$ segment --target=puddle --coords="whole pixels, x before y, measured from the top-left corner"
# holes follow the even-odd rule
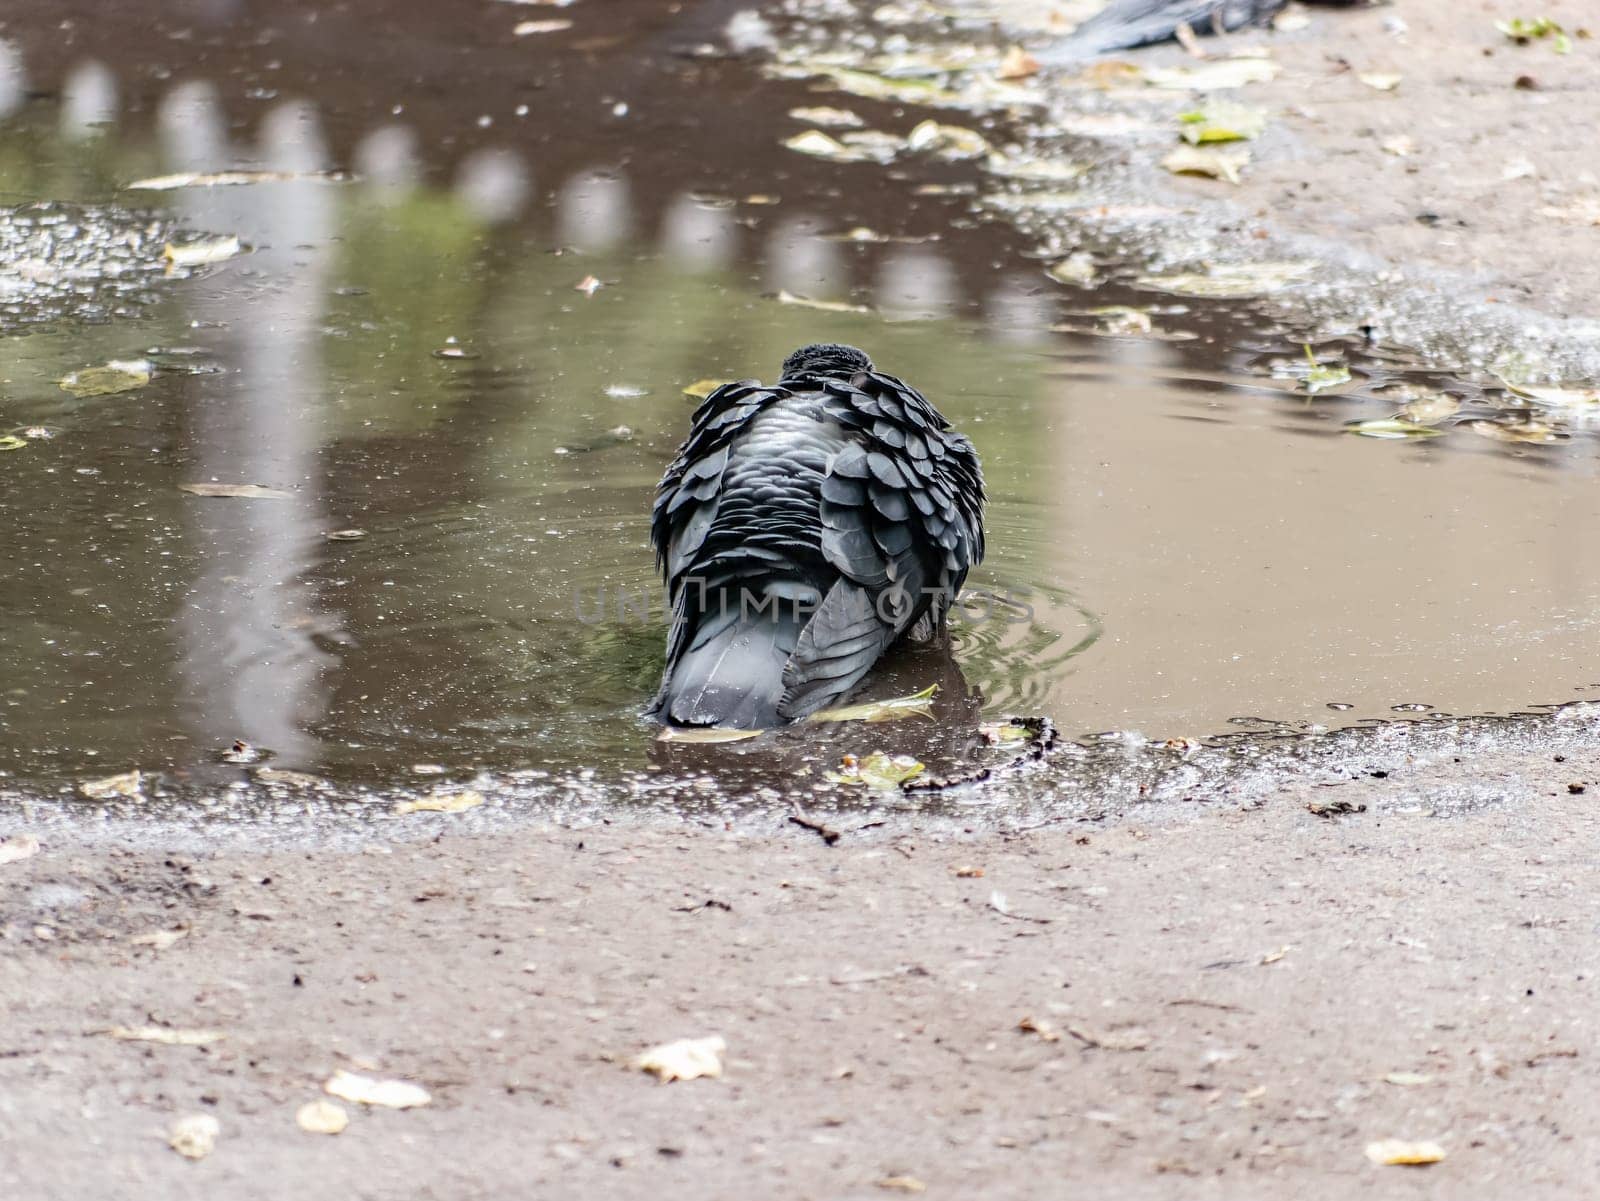
[[[1476,386],[1416,371],[1395,351],[1325,341],[1315,351],[1348,360],[1353,380],[1310,399],[1292,373],[1301,344],[1222,301],[1158,297],[1115,282],[1092,294],[1093,305],[1159,305],[1160,338],[1063,334],[1084,298],[1051,281],[994,227],[973,228],[959,197],[915,198],[876,167],[802,163],[765,135],[807,91],[677,52],[709,36],[628,7],[615,42],[590,49],[589,76],[557,99],[560,131],[516,125],[530,63],[561,83],[554,50],[494,48],[473,111],[429,88],[383,107],[294,98],[350,95],[351,79],[320,75],[304,45],[262,81],[257,65],[220,78],[130,76],[41,52],[40,92],[0,122],[0,195],[9,206],[58,201],[151,239],[235,235],[243,253],[170,280],[142,269],[128,304],[89,312],[39,296],[41,323],[7,327],[0,429],[23,444],[0,456],[0,513],[11,569],[1,587],[0,774],[12,795],[39,796],[133,767],[222,815],[253,804],[235,739],[277,770],[312,773],[367,799],[443,775],[543,801],[625,780],[629,797],[698,795],[715,805],[805,788],[846,749],[903,741],[943,772],[998,758],[977,751],[978,713],[1047,715],[1067,737],[1119,730],[1210,740],[1209,755],[1364,719],[1499,713],[1583,697],[1599,676],[1596,442],[1582,427],[1551,445],[1496,442],[1464,424],[1499,412]],[[977,615],[959,626],[956,664],[908,659],[879,691],[944,687],[934,728],[842,730],[731,747],[660,748],[637,713],[656,685],[665,628],[647,537],[651,490],[687,426],[694,380],[772,374],[796,344],[848,340],[924,389],[980,447],[990,485],[989,559],[972,578]],[[1342,423],[1389,415],[1382,393],[1398,385],[1455,390],[1463,404],[1447,436],[1409,442],[1350,437]],[[1085,776],[1107,785],[1107,750],[1070,746],[1025,788],[1035,808],[1082,804]],[[242,186],[134,193],[119,186],[140,177],[226,167],[304,176]],[[55,382],[82,368],[143,358],[155,367],[149,384],[112,395],[73,397]],[[207,498],[183,487],[258,484],[280,496]],[[780,303],[777,293],[869,306],[865,314]],[[706,89],[675,107],[666,100],[688,72]],[[840,241],[858,225],[911,241]],[[387,82],[407,79],[404,60],[372,68]],[[749,107],[735,134],[724,115],[734,98]]]

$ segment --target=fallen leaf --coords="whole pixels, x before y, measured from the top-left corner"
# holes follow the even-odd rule
[[[882,752],[874,752],[864,758],[846,756],[839,771],[830,771],[825,775],[828,780],[838,784],[863,786],[876,791],[893,791],[925,771],[925,765],[914,758],[906,755],[890,756]]]
[[[169,1135],[168,1143],[173,1150],[186,1158],[193,1160],[203,1159],[213,1151],[220,1132],[220,1124],[214,1116],[207,1114],[196,1114],[184,1117],[175,1122]]]
[[[352,177],[333,173],[305,173],[270,171],[226,171],[209,173],[179,173],[138,180],[124,186],[131,190],[171,190],[194,187],[243,186],[265,183],[308,180],[326,182],[346,182]]]
[[[1204,175],[1237,185],[1242,182],[1240,170],[1249,163],[1250,153],[1244,148],[1225,149],[1184,146],[1174,150],[1160,160],[1160,165],[1171,173]]]
[[[1400,410],[1400,415],[1407,420],[1424,425],[1434,425],[1454,415],[1459,411],[1461,402],[1458,398],[1445,393],[1424,393],[1409,400]]]
[[[1563,387],[1550,387],[1508,383],[1507,387],[1515,393],[1546,407],[1562,409],[1584,409],[1600,404],[1600,388],[1590,386],[1573,388]]]
[[[150,1026],[127,1027],[115,1026],[96,1032],[118,1040],[144,1042],[173,1046],[204,1047],[224,1040],[228,1037],[224,1032],[206,1029],[187,1029]]]
[[[1040,62],[1020,45],[1012,45],[1006,52],[996,73],[998,79],[1013,80],[1027,78],[1037,74],[1040,69]]]
[[[740,741],[761,736],[762,730],[731,729],[716,727],[687,727],[665,726],[657,733],[656,741],[683,744],[718,744]]]
[[[1527,44],[1534,40],[1549,37],[1553,38],[1553,48],[1557,54],[1568,54],[1571,49],[1571,40],[1560,25],[1547,17],[1532,18],[1517,18],[1495,22],[1496,29],[1510,39],[1520,44]],[[1581,29],[1578,36],[1584,36]]]
[[[397,1079],[379,1080],[340,1069],[323,1084],[324,1091],[330,1095],[352,1103],[395,1109],[407,1109],[429,1105],[432,1099],[427,1090],[417,1084]]]
[[[837,128],[860,128],[866,123],[855,113],[846,109],[823,106],[810,106],[791,109],[788,114],[791,119],[816,125]]]
[[[1260,960],[1260,965],[1269,965],[1280,961],[1285,958],[1291,948],[1285,945],[1262,956]]]
[[[1526,443],[1553,443],[1565,440],[1567,436],[1540,422],[1503,422],[1484,420],[1468,422],[1468,427],[1480,435],[1505,442]]]
[[[1211,61],[1187,67],[1171,68],[1149,68],[1144,73],[1145,81],[1156,87],[1178,90],[1203,91],[1232,89],[1256,82],[1266,82],[1275,78],[1281,71],[1281,65],[1268,59],[1254,58],[1232,58]]]
[[[130,938],[130,944],[138,946],[149,946],[156,950],[165,950],[187,935],[188,931],[183,929],[158,930],[136,935]]]
[[[1090,65],[1078,74],[1077,79],[1083,83],[1106,90],[1128,87],[1146,82],[1146,71],[1136,64],[1122,60],[1101,60]]]
[[[324,537],[330,541],[358,541],[367,537],[367,531],[357,528],[349,528],[328,532]]]
[[[955,93],[925,80],[910,78],[893,78],[851,68],[826,65],[820,65],[807,69],[805,73],[825,76],[837,89],[868,99],[926,104],[932,106],[960,99]]]
[[[1178,115],[1182,124],[1181,135],[1186,142],[1195,145],[1253,139],[1259,136],[1266,124],[1266,114],[1259,109],[1226,101],[1217,101]]]
[[[1315,263],[1308,261],[1282,260],[1227,264],[1212,264],[1203,272],[1181,273],[1164,276],[1142,276],[1136,281],[1142,286],[1182,295],[1202,297],[1243,297],[1276,292],[1299,282],[1315,268]]]
[[[242,253],[242,244],[236,236],[225,236],[181,244],[167,243],[163,249],[163,257],[174,267],[205,265],[225,261]]]
[[[1406,157],[1415,153],[1417,149],[1415,141],[1408,135],[1401,134],[1388,137],[1380,142],[1380,149],[1389,154],[1399,157]]]
[[[799,306],[827,312],[865,314],[871,311],[868,306],[839,301],[818,300],[794,294],[782,289],[776,294],[776,298],[780,303]]]
[[[1117,335],[1128,335],[1147,334],[1153,332],[1153,323],[1147,310],[1126,306],[1103,306],[1089,310],[1089,314],[1100,319],[1105,332]]]
[[[263,767],[255,770],[253,774],[255,781],[266,785],[304,789],[319,789],[326,786],[326,782],[320,777],[306,773],[268,767]]]
[[[153,365],[149,360],[113,360],[102,366],[83,369],[69,374],[58,381],[59,388],[77,397],[89,397],[116,394],[136,389],[149,383],[153,374]]]
[[[1017,1029],[1022,1032],[1037,1034],[1042,1042],[1060,1042],[1061,1035],[1049,1022],[1029,1016],[1024,1016],[1018,1023]]]
[[[1079,251],[1047,268],[1046,275],[1058,282],[1086,287],[1097,279],[1098,265],[1090,253]]]
[[[1031,740],[1036,736],[1036,732],[1013,721],[983,723],[979,725],[979,736],[987,745],[1006,745]]]
[[[815,712],[807,720],[811,722],[834,722],[857,721],[872,723],[898,720],[908,717],[932,717],[931,709],[938,685],[934,684],[914,694],[878,701],[873,701]]]
[[[0,436],[0,452],[21,450],[28,445],[27,441],[14,435]]]
[[[1307,393],[1313,395],[1321,391],[1349,382],[1352,377],[1348,368],[1341,360],[1327,365],[1318,361],[1309,344],[1303,346],[1307,365],[1301,378],[1301,382]]]
[[[683,395],[691,398],[703,400],[718,388],[735,381],[724,379],[715,379],[709,378],[695,381],[683,389]]]
[[[591,296],[597,291],[604,286],[603,282],[590,273],[574,285],[574,289],[583,293],[587,296]]]
[[[722,1056],[726,1049],[725,1041],[719,1035],[696,1039],[683,1039],[650,1048],[635,1058],[634,1065],[637,1069],[654,1074],[663,1082],[703,1078],[719,1078],[723,1072]]]
[[[1065,182],[1079,177],[1087,171],[1086,165],[1071,160],[1030,157],[1016,157],[992,153],[985,161],[984,170],[994,175],[1026,182]],[[1017,198],[1019,202],[1025,203],[1034,198],[1026,197]],[[1074,200],[1078,200],[1078,194],[1073,193]]]
[[[302,1104],[296,1111],[296,1123],[301,1130],[311,1133],[330,1135],[337,1135],[346,1129],[349,1123],[349,1114],[343,1107],[324,1099],[319,1099]]]
[[[1398,1086],[1421,1086],[1431,1083],[1433,1079],[1431,1075],[1400,1071],[1387,1073],[1383,1078],[1386,1083]]]
[[[142,799],[142,772],[136,769],[129,772],[87,781],[80,781],[77,786],[79,793],[87,799],[104,800],[120,798],[135,799]]]
[[[36,837],[26,834],[19,834],[11,836],[0,842],[0,865],[22,861],[36,855],[42,847]]]
[[[982,878],[984,875],[984,869],[980,867],[968,865],[964,865],[954,869],[955,875],[959,878]]]
[[[830,161],[846,163],[863,162],[886,162],[882,146],[874,147],[868,143],[846,144],[816,128],[786,138],[782,143],[787,149]],[[889,150],[887,158],[893,158],[894,150]]]
[[[895,1175],[882,1178],[875,1182],[876,1187],[889,1191],[894,1191],[912,1194],[919,1194],[925,1192],[927,1187],[925,1183],[919,1179],[908,1175]]]
[[[574,21],[563,19],[553,19],[549,20],[531,20],[521,22],[514,26],[512,32],[516,37],[560,32],[573,28]]]
[[[1374,1164],[1385,1166],[1427,1165],[1442,1161],[1445,1157],[1445,1152],[1439,1144],[1428,1141],[1413,1142],[1395,1139],[1385,1139],[1368,1143],[1365,1148],[1365,1155]]]
[[[458,813],[484,804],[485,799],[480,792],[470,789],[456,791],[435,793],[426,797],[397,803],[393,811],[398,815],[423,812]]]
[[[1361,83],[1370,88],[1386,92],[1395,90],[1402,81],[1402,76],[1398,74],[1371,72],[1358,74],[1357,78]]]
[[[958,161],[979,157],[989,152],[989,144],[983,136],[965,127],[944,124],[931,120],[925,120],[914,127],[906,137],[905,145],[908,150],[919,153],[930,153],[947,160]]]
[[[179,485],[180,490],[198,496],[215,498],[264,499],[292,499],[292,493],[255,484],[227,484],[211,482],[196,482]]]
[[[1345,432],[1367,437],[1392,440],[1423,439],[1441,436],[1443,431],[1399,417],[1349,422],[1344,427]]]

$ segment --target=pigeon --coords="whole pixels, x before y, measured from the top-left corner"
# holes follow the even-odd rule
[[[829,343],[804,346],[786,358],[776,384],[747,380],[722,385],[693,414],[690,432],[658,486],[650,532],[671,610],[665,670],[649,714],[670,725],[763,729],[785,725],[836,704],[857,686],[886,651],[898,642],[929,644],[946,638],[948,616],[969,571],[984,555],[984,481],[975,447],[914,387],[876,369],[866,354],[854,347]]]

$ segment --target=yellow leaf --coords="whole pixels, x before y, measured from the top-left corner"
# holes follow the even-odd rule
[[[1428,1165],[1442,1161],[1445,1157],[1445,1151],[1439,1144],[1428,1141],[1414,1142],[1396,1139],[1385,1139],[1368,1143],[1365,1149],[1366,1157],[1375,1164],[1386,1166]]]

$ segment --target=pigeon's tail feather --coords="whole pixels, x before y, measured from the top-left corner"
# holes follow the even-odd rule
[[[675,725],[759,729],[783,724],[778,711],[785,692],[784,670],[796,646],[805,620],[792,612],[735,613],[728,619],[705,623],[681,655],[669,664],[656,705],[660,717]]]
[[[1052,47],[1036,52],[1036,57],[1047,66],[1064,66],[1084,61],[1112,51],[1129,49],[1173,39],[1179,26],[1187,26],[1195,33],[1227,32],[1264,21],[1284,6],[1285,0],[1113,0],[1107,7],[1078,26],[1072,33]]]

